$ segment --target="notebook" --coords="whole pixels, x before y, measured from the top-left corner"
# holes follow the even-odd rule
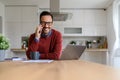
[[[86,46],[76,45],[67,45],[67,46],[62,53],[60,60],[75,60],[79,59],[82,54],[86,48]]]

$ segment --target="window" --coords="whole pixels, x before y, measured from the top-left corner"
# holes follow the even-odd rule
[[[115,0],[113,6],[113,24],[115,31],[115,36],[116,40],[115,40],[113,53],[112,58],[113,58],[112,61],[112,65],[115,67],[120,67],[120,0]]]

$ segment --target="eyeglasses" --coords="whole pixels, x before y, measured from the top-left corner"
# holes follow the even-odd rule
[[[41,21],[40,24],[44,26],[47,24],[49,26],[51,26],[53,22],[49,22]]]

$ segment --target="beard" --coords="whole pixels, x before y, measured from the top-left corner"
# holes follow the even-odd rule
[[[52,29],[48,28],[50,29],[47,28],[44,28],[42,31],[43,34],[47,35],[50,31]]]

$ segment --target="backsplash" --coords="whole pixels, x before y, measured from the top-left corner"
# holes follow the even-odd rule
[[[63,50],[68,44],[79,45],[83,45],[87,47],[88,48],[107,48],[107,41],[106,37],[102,36],[93,36],[89,37],[91,36],[86,37],[88,36],[81,37],[83,36],[79,37],[73,37],[75,36],[71,37],[63,37]],[[106,46],[104,45],[106,44]],[[106,43],[105,42],[106,40]]]

